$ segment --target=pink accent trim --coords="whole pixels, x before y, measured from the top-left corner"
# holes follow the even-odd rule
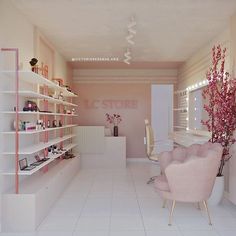
[[[63,127],[65,125],[65,121],[64,117],[60,117],[60,121],[61,121]],[[60,113],[63,113],[63,109],[64,107],[61,103],[59,106]],[[61,129],[60,132],[60,137],[62,138],[64,134],[64,129]],[[63,142],[60,142],[60,148],[63,148]]]
[[[48,140],[49,132],[47,131],[45,132],[44,133],[44,141],[45,143],[49,141]],[[46,100],[44,100],[43,103],[44,110],[48,111],[48,101]],[[44,84],[43,89],[43,93],[44,95],[48,95],[48,86],[45,86]],[[47,128],[48,116],[49,115],[44,115],[45,128]],[[44,157],[48,157],[48,148],[47,148],[45,149],[44,150]],[[48,166],[44,166],[42,170],[44,174],[45,173],[48,171]],[[47,78],[46,75],[46,74],[43,74],[44,77]],[[42,67],[43,69],[43,64]],[[44,73],[44,69],[43,72]]]
[[[70,117],[70,122],[68,123],[73,124],[73,117]],[[70,103],[73,103],[73,98],[70,98]],[[72,132],[72,128],[70,128],[71,134]],[[72,142],[72,137],[70,140],[71,144]],[[72,112],[72,111],[71,110],[71,112]]]
[[[0,50],[4,51],[8,51],[15,52],[15,75],[16,79],[15,84],[16,98],[16,112],[15,116],[16,124],[20,123],[19,122],[19,49],[17,48],[3,48]],[[18,176],[19,168],[19,164],[18,166],[19,160],[19,134],[18,125],[16,125],[15,145],[15,193],[18,194],[19,194],[19,174]]]

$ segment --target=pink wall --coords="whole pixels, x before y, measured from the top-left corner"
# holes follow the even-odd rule
[[[110,126],[106,121],[105,114],[108,113],[112,114],[115,113],[119,113],[123,120],[119,125],[119,136],[127,136],[127,158],[142,158],[146,156],[143,142],[144,132],[144,118],[150,118],[151,110],[151,85],[146,83],[135,84],[131,83],[130,84],[122,83],[123,84],[100,83],[94,84],[90,83],[85,84],[74,83],[73,90],[79,94],[77,101],[79,105],[79,112],[78,125],[95,125]]]

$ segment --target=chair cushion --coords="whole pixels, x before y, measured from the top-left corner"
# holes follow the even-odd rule
[[[186,158],[186,153],[187,155],[186,150],[186,148],[180,147],[176,148],[172,151],[173,160],[181,161],[183,162]]]
[[[172,164],[180,164],[184,162],[181,161],[175,160],[170,163]]]
[[[154,182],[155,188],[159,189],[157,190],[166,191],[170,191],[170,190],[167,179],[164,175],[159,175],[161,176],[156,177]]]
[[[193,155],[189,155],[188,158],[185,159],[184,163],[186,163],[186,162],[200,158],[203,158],[201,156]]]
[[[212,149],[212,143],[208,142],[205,143],[200,146],[200,147],[198,151],[198,155],[203,157],[206,156],[209,149]]]
[[[188,147],[187,148],[187,156],[192,155],[198,155],[198,152],[201,146],[200,144],[193,144]]]

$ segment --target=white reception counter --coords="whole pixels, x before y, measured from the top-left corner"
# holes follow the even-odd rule
[[[105,130],[104,126],[79,126],[74,129],[74,132],[76,132],[77,138],[76,142],[78,142],[77,150],[80,154],[81,158],[81,168],[100,168],[115,169],[126,168],[126,137],[121,137],[105,136]]]

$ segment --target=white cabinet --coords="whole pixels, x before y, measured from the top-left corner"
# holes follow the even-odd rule
[[[74,129],[78,143],[78,146],[82,148],[78,151],[80,151],[81,159],[81,164],[82,168],[94,168],[115,169],[122,169],[126,168],[126,137],[120,137],[105,136],[105,131],[104,126],[79,126]]]
[[[3,231],[12,232],[19,232],[34,231],[37,227],[47,215],[49,210],[52,206],[56,200],[69,183],[73,177],[77,172],[79,168],[79,158],[74,158],[70,160],[61,161],[58,165],[55,165],[50,171],[45,174],[39,182],[35,181],[35,183],[29,181],[21,188],[24,193],[18,194],[4,194],[2,197],[2,205],[3,203],[2,212],[3,218],[2,223],[2,227]],[[38,186],[35,190],[35,184]],[[41,181],[45,181],[43,185]]]

